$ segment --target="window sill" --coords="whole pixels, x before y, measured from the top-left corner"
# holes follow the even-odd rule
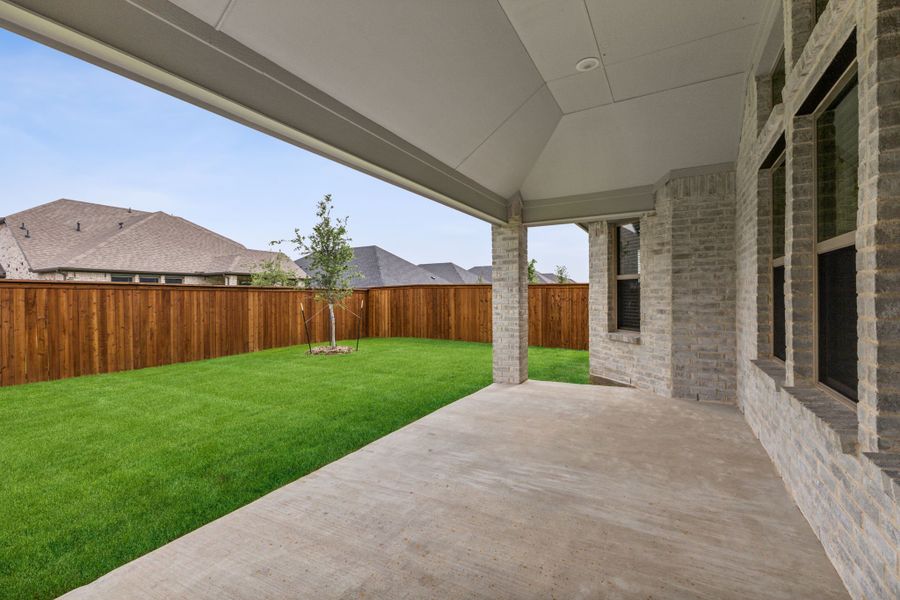
[[[641,344],[641,336],[639,332],[624,330],[615,330],[607,333],[607,338],[613,341],[615,341],[632,344]]]
[[[770,359],[750,361],[771,378],[787,397],[813,418],[817,429],[822,433],[827,441],[846,454],[856,454],[858,449],[858,420],[856,410],[816,386],[784,387],[784,364]]]

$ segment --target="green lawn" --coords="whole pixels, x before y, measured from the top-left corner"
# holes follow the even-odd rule
[[[50,598],[92,580],[118,566],[243,505],[491,382],[491,347],[485,344],[412,339],[365,339],[358,355],[306,357],[302,346],[150,369],[0,389],[0,595],[4,598]],[[530,351],[530,375],[535,379],[587,383],[587,352],[533,347]]]

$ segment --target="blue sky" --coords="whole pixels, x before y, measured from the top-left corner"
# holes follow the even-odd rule
[[[0,28],[0,216],[63,197],[151,211],[160,210],[181,216],[254,248],[266,248],[270,240],[290,237],[295,226],[307,232],[314,221],[314,203],[326,193],[333,194],[336,215],[350,215],[350,232],[354,245],[378,245],[416,263],[453,261],[465,267],[490,263],[490,226],[484,222],[228,120]],[[538,261],[539,270],[546,272],[563,263],[577,281],[587,281],[587,235],[573,225],[529,229],[529,254]],[[288,245],[283,249],[293,256],[297,255]]]

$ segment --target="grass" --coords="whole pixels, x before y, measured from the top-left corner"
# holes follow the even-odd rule
[[[305,357],[305,347],[293,347],[178,365],[0,389],[0,595],[5,598],[50,598],[93,580],[116,567],[355,450],[491,382],[491,346],[484,344],[413,339],[366,339],[358,355]],[[530,372],[533,379],[587,383],[587,352],[533,347],[530,351]]]

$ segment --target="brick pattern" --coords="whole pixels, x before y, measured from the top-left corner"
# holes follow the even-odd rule
[[[900,598],[900,454],[890,440],[900,363],[896,356],[900,295],[900,249],[900,194],[897,129],[900,124],[900,91],[897,35],[900,30],[900,0],[832,0],[814,30],[807,18],[808,3],[785,0],[789,71],[785,97],[788,149],[788,257],[794,266],[788,323],[794,334],[788,343],[794,349],[791,365],[771,360],[767,334],[771,326],[769,207],[770,199],[765,174],[757,170],[774,139],[767,130],[760,134],[757,80],[749,80],[737,166],[736,249],[737,402],[854,598]],[[812,142],[812,120],[792,117],[852,28],[857,26],[860,72],[860,204],[857,230],[861,400],[857,412],[801,380],[812,378],[812,268],[814,264]]]
[[[671,201],[666,189],[657,194],[656,211],[641,218],[641,333],[617,332],[614,309],[615,302],[614,237],[611,233],[614,225],[606,222],[590,223],[589,228],[589,272],[590,372],[592,377],[646,389],[668,397],[672,394],[671,365]]]
[[[900,311],[897,307],[900,302],[900,0],[868,0],[860,4],[858,13],[860,104],[860,198],[856,236],[857,258],[859,381],[860,400],[858,407],[861,446],[868,451],[888,450],[900,452]]]
[[[815,0],[784,0],[785,52],[785,58],[788,68],[797,63],[810,37],[812,31],[816,23],[815,18]],[[834,0],[838,2],[844,0]]]
[[[786,162],[787,186],[786,192],[785,271],[786,357],[787,374],[786,381],[788,386],[809,385],[815,381],[814,349],[815,331],[814,299],[815,273],[815,171],[814,119],[809,116],[796,117],[788,124]]]
[[[35,274],[31,272],[26,259],[9,229],[9,224],[4,224],[0,226],[0,263],[6,272],[6,278],[11,279],[36,279]]]
[[[590,369],[593,377],[646,389],[662,395],[713,401],[734,401],[736,396],[735,382],[735,289],[734,266],[735,182],[733,170],[718,173],[674,179],[658,189],[654,213],[641,217],[641,335],[615,331],[615,250],[611,224],[600,222],[589,224],[590,264]]]
[[[510,219],[508,224],[492,225],[492,258],[493,376],[495,382],[517,384],[527,380],[528,348],[528,291],[527,268],[527,232],[519,216]]]
[[[734,269],[735,253],[735,175],[733,170],[721,173],[677,179],[669,183],[673,199],[671,280],[672,284],[672,327],[671,340],[673,396],[708,401],[734,402],[736,398],[735,277]]]

